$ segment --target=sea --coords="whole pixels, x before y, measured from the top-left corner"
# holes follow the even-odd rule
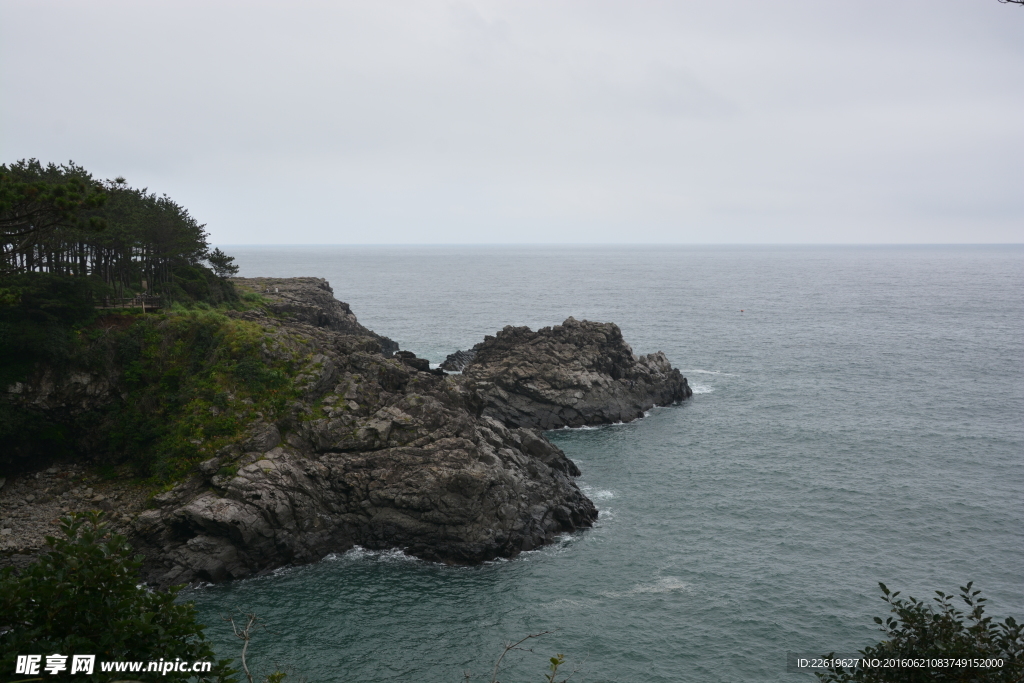
[[[812,673],[789,669],[789,653],[852,653],[883,638],[872,618],[889,616],[878,583],[928,601],[936,590],[955,593],[970,580],[988,597],[988,614],[1024,619],[1024,246],[225,246],[246,276],[323,276],[363,324],[436,364],[507,325],[543,327],[574,318],[617,323],[637,355],[661,350],[688,379],[695,395],[680,405],[655,408],[637,422],[547,433],[583,471],[577,483],[601,511],[595,528],[562,536],[549,547],[475,567],[444,566],[392,552],[357,549],[251,580],[187,589],[181,599],[193,601],[220,655],[237,658],[242,648],[224,617],[254,613],[265,628],[253,632],[248,661],[257,671],[285,670],[289,681],[458,683],[467,681],[540,682],[554,655],[565,655],[559,675],[586,682],[703,682],[814,681]],[[505,647],[524,640],[495,666]]]

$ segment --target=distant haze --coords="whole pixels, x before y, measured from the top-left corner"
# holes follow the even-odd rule
[[[1023,242],[1024,231],[1024,8],[991,0],[765,0],[389,2],[0,0],[0,163],[29,157],[58,162],[72,159],[102,177],[125,176],[130,184],[168,194],[205,223],[216,243],[850,243]]]

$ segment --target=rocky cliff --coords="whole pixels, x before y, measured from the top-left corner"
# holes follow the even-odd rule
[[[537,331],[508,327],[477,345],[461,377],[429,369],[429,363],[360,325],[347,305],[335,300],[327,282],[316,278],[236,278],[236,286],[259,304],[246,311],[223,311],[222,323],[199,318],[179,330],[180,339],[202,341],[201,330],[216,324],[222,339],[248,343],[266,372],[253,367],[249,356],[225,359],[211,346],[200,395],[190,400],[173,372],[160,370],[160,386],[179,387],[175,401],[197,409],[185,414],[198,428],[229,433],[231,420],[243,425],[240,435],[209,442],[189,437],[191,472],[144,507],[144,493],[66,466],[12,480],[0,493],[0,515],[6,532],[0,543],[26,557],[42,543],[22,530],[47,527],[57,512],[105,505],[145,558],[145,579],[157,587],[196,580],[219,581],[250,576],[288,564],[308,562],[357,545],[376,549],[399,548],[424,559],[468,565],[533,549],[562,533],[592,526],[598,512],[573,481],[578,468],[538,430],[633,420],[652,406],[680,401],[691,394],[686,382],[661,353],[636,358],[615,325],[573,320]],[[50,404],[86,408],[118,400],[126,379],[97,371],[62,384],[45,372],[35,374],[40,381],[7,388],[11,399],[47,409]],[[264,400],[252,390],[266,381],[278,398]],[[173,315],[147,331],[174,329]],[[233,374],[241,384],[212,386]]]
[[[264,298],[269,313],[290,318],[297,322],[346,334],[371,337],[379,341],[382,353],[388,357],[399,349],[397,343],[366,328],[358,322],[349,305],[335,298],[331,287],[325,279],[312,277],[280,278],[259,277],[255,278],[229,278],[239,292],[255,292]]]
[[[475,356],[475,351],[471,349],[469,350],[459,350],[447,356],[445,360],[438,366],[443,370],[451,372],[460,372],[472,361]]]
[[[243,577],[289,563],[309,562],[358,544],[370,548],[401,548],[417,557],[451,563],[471,564],[499,557],[509,557],[551,541],[556,534],[592,525],[598,512],[571,480],[579,472],[558,448],[528,429],[513,429],[480,414],[480,399],[457,378],[441,376],[380,355],[370,338],[341,335],[304,324],[279,325],[268,347],[285,358],[292,343],[312,350],[305,396],[281,424],[253,424],[249,440],[201,464],[194,478],[155,498],[156,508],[143,513],[136,522],[134,544],[148,557],[145,569],[150,581],[163,586],[197,579],[215,581]]]

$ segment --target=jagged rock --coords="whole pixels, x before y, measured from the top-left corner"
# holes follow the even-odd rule
[[[429,368],[429,359],[419,358],[413,353],[409,351],[399,351],[394,354],[402,363],[420,371],[429,372],[440,376],[444,375],[443,369],[438,368],[433,370]]]
[[[312,277],[282,278],[245,278],[235,277],[230,280],[242,291],[253,291],[264,297],[269,303],[268,309],[275,314],[288,316],[296,321],[350,335],[369,336],[379,341],[382,354],[389,356],[400,349],[397,343],[366,328],[359,323],[347,303],[340,301],[334,297],[333,290],[325,279]]]
[[[457,378],[422,371],[397,358],[390,359],[344,343],[344,338],[322,331],[306,338],[334,362],[331,387],[318,397],[322,415],[302,403],[286,425],[290,438],[278,445],[267,426],[255,426],[245,449],[259,441],[269,449],[234,456],[235,475],[216,475],[231,459],[230,453],[202,464],[192,480],[154,498],[157,508],[139,517],[133,543],[147,558],[143,572],[150,582],[163,586],[194,580],[218,581],[248,576],[286,564],[308,562],[357,544],[369,548],[399,548],[424,559],[467,565],[499,557],[509,557],[552,541],[557,534],[591,526],[598,512],[571,479],[580,471],[559,449],[528,429],[511,429],[493,419],[478,416],[480,399]]]
[[[74,371],[67,373],[58,373],[53,368],[45,367],[36,372],[29,382],[17,382],[6,387],[7,400],[42,411],[57,411],[70,415],[74,415],[108,405],[114,397],[109,383],[102,377],[95,373]]]
[[[443,370],[451,372],[461,372],[472,361],[475,356],[475,350],[472,349],[468,350],[459,350],[447,356],[444,362],[441,363],[439,367]]]
[[[675,403],[693,395],[686,379],[672,367],[662,352],[637,357],[625,342],[616,324],[574,320],[570,316],[562,325],[543,328],[535,332],[526,327],[507,327],[474,347],[475,358],[463,371],[463,377],[483,400],[482,414],[512,426],[544,429],[624,422],[639,418],[653,406]]]

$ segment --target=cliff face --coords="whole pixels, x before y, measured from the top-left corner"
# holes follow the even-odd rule
[[[571,316],[563,324],[534,332],[525,327],[508,327],[474,347],[473,360],[463,368],[463,377],[484,402],[482,414],[509,425],[543,429],[624,422],[639,418],[653,406],[671,404],[693,396],[686,379],[668,361],[662,352],[636,357],[625,342],[616,324],[574,320]]]
[[[313,351],[305,396],[281,425],[256,423],[248,441],[202,464],[198,475],[156,499],[157,508],[139,516],[133,542],[147,557],[147,579],[162,586],[198,579],[216,581],[241,577],[289,563],[312,561],[358,544],[370,548],[398,547],[422,558],[465,565],[513,555],[551,541],[556,534],[592,525],[598,512],[571,480],[579,472],[560,450],[528,429],[509,429],[493,419],[479,416],[480,400],[456,378],[442,377],[376,353],[371,338],[340,335],[307,325],[289,324],[274,334],[286,344],[299,343]]]

